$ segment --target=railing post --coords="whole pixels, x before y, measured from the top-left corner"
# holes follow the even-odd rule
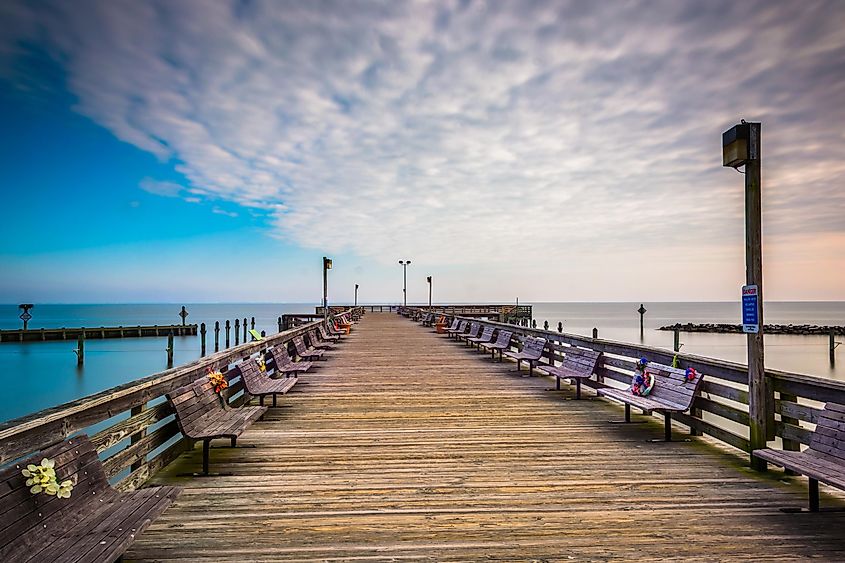
[[[234,330],[234,336],[235,338],[234,343],[236,347],[239,343],[240,331],[240,319],[236,317],[235,321]]]
[[[200,327],[201,343],[201,357],[204,357],[206,354],[206,324],[203,322]]]
[[[545,320],[544,323],[544,330],[546,330],[547,332],[549,325],[548,320]]]
[[[592,330],[592,338],[594,339],[598,339],[598,329],[594,327]]]
[[[559,321],[557,329],[559,333],[563,333],[563,323]]]
[[[282,318],[280,315],[277,320],[278,324],[278,332],[282,332],[283,330],[283,323]]]
[[[135,444],[147,436],[147,429],[146,427],[131,436],[130,440],[130,444]],[[132,407],[130,411],[130,416],[135,416],[141,414],[146,408],[146,402],[144,404]],[[145,458],[141,458],[141,459],[130,465],[130,472],[139,469],[145,462]]]
[[[247,318],[244,318],[242,327],[243,329],[243,342],[246,343],[247,341],[247,334],[248,330],[247,325]]]
[[[250,329],[255,329],[255,318],[253,315],[250,320]]]
[[[219,321],[215,321],[214,336],[214,351],[217,352],[219,351],[219,339],[220,327],[220,323]]]
[[[225,320],[225,347],[227,350],[230,346],[230,330],[231,326],[229,320]]]

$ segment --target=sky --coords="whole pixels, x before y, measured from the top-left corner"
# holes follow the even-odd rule
[[[329,302],[350,302],[357,282],[361,302],[401,302],[403,277],[399,259],[408,260],[408,301],[425,302],[431,274],[435,302],[737,300],[744,278],[744,176],[721,166],[721,133],[743,119],[762,122],[764,296],[771,300],[845,300],[845,1],[621,1],[289,2],[277,1],[3,1],[0,8],[0,302],[315,302],[321,300],[321,257],[334,259],[329,278]]]

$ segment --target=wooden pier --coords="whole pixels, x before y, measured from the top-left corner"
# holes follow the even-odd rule
[[[53,328],[0,330],[0,342],[21,342],[67,340],[75,340],[81,337],[87,340],[92,339],[130,338],[141,337],[165,337],[171,334],[175,336],[192,336],[197,334],[197,324],[188,324],[186,325],[156,325],[103,327]]]
[[[785,514],[777,508],[806,504],[806,480],[784,477],[779,470],[762,475],[747,468],[747,456],[708,437],[694,437],[692,442],[650,443],[645,439],[662,437],[663,427],[657,420],[642,416],[643,424],[624,425],[607,423],[621,417],[623,409],[585,392],[585,400],[575,401],[572,387],[557,391],[549,378],[523,378],[512,363],[501,364],[395,314],[369,312],[318,372],[305,374],[291,393],[240,438],[238,449],[213,448],[214,470],[232,475],[202,478],[179,477],[201,467],[201,448],[191,449],[154,475],[151,483],[183,485],[185,493],[134,543],[125,560],[188,561],[327,560],[474,560],[491,559],[600,561],[613,560],[791,560],[812,557],[828,560],[845,560],[844,513]],[[260,344],[252,343],[243,348],[250,352]]]

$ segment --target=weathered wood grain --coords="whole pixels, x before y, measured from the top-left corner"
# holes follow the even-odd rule
[[[173,561],[331,560],[479,560],[483,559],[614,560],[791,560],[810,557],[832,560],[845,559],[844,514],[792,515],[781,513],[778,507],[804,504],[804,487],[779,481],[781,472],[760,476],[747,469],[746,458],[709,438],[693,438],[693,443],[647,443],[645,439],[663,436],[658,420],[627,426],[606,423],[620,416],[621,408],[591,395],[574,402],[572,386],[555,392],[552,378],[521,378],[507,362],[503,365],[397,315],[368,313],[338,348],[328,352],[324,370],[301,375],[297,386],[239,439],[256,448],[215,450],[215,468],[235,475],[196,479],[177,476],[200,468],[201,448],[186,453],[154,477],[153,482],[185,486],[181,498],[137,540],[126,559]]]

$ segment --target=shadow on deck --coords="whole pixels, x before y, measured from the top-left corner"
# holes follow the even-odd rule
[[[577,560],[637,559],[749,560],[817,557],[829,560],[845,560],[844,514],[784,514],[778,507],[805,505],[805,482],[784,484],[778,471],[762,477],[745,467],[745,460],[699,437],[688,443],[647,443],[646,438],[662,438],[661,422],[613,426],[606,421],[621,418],[622,408],[590,396],[576,403],[570,388],[556,392],[550,379],[520,377],[512,363],[499,364],[392,313],[369,313],[319,371],[302,377],[299,386],[238,441],[256,448],[213,448],[212,470],[234,475],[204,478],[177,477],[201,466],[200,448],[185,454],[154,478],[156,483],[181,484],[186,490],[173,506],[142,535],[126,555],[126,560],[252,561],[286,559],[465,559],[503,558]]]

